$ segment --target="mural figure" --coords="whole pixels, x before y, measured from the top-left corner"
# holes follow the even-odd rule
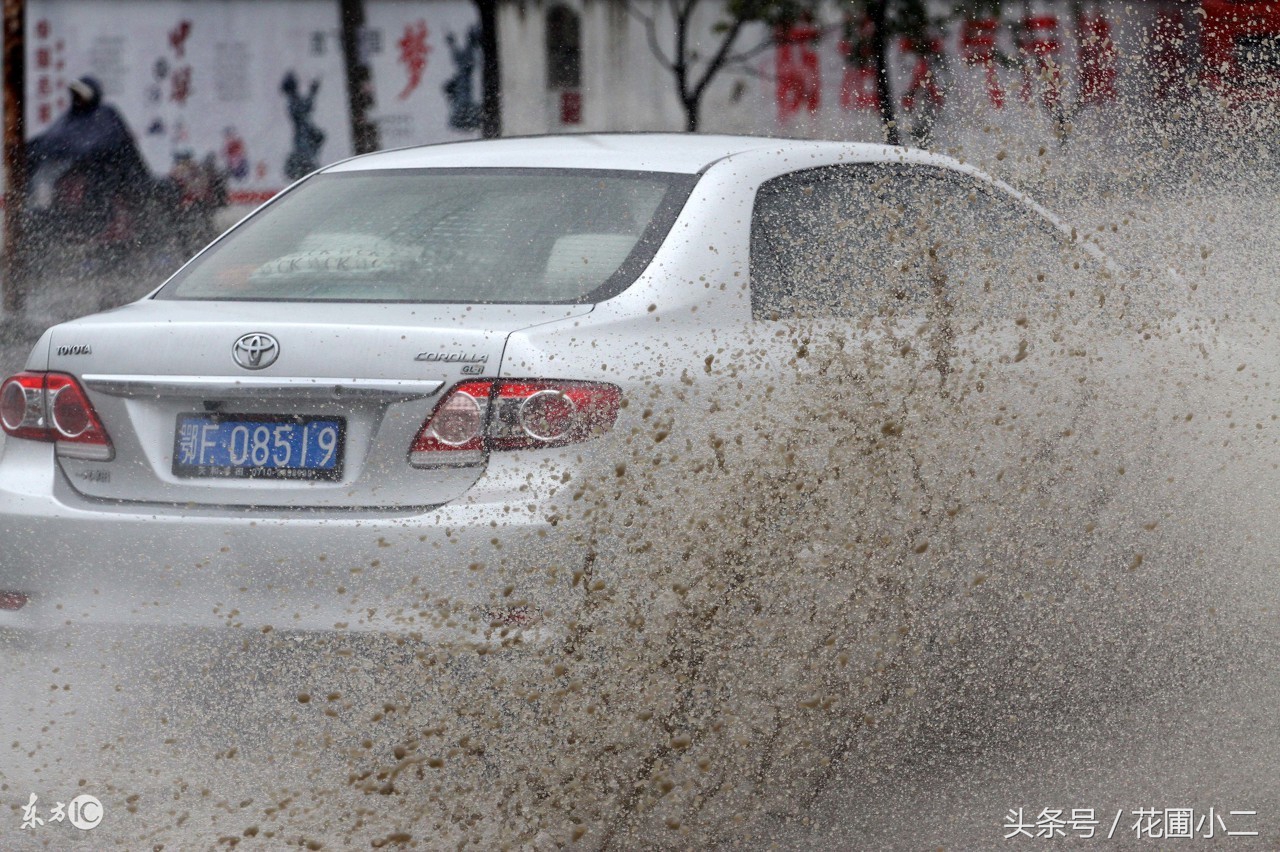
[[[44,274],[67,274],[68,270],[101,271],[128,269],[137,264],[169,263],[171,255],[188,256],[216,235],[215,214],[226,203],[224,179],[213,161],[200,166],[188,149],[177,155],[170,174],[157,179],[148,168],[124,119],[114,107],[103,102],[103,86],[93,77],[82,77],[69,85],[71,109],[26,146],[30,177],[25,207],[28,227],[26,249]],[[175,146],[186,136],[186,126],[179,120],[172,131]]]
[[[454,33],[447,33],[446,39],[455,71],[442,87],[449,104],[449,124],[453,129],[468,131],[478,129],[482,123],[482,106],[476,99],[474,89],[474,74],[480,50],[480,31],[478,26],[473,26],[468,31],[465,45],[459,45]]]
[[[242,181],[249,176],[250,164],[244,139],[233,126],[229,126],[224,129],[224,143],[223,152],[226,173],[235,181]]]
[[[305,96],[300,93],[296,75],[291,71],[285,75],[280,88],[287,100],[287,111],[293,127],[293,148],[286,160],[284,170],[287,179],[296,180],[317,169],[319,165],[319,153],[325,139],[325,134],[311,119],[315,104],[315,98],[321,81],[313,79]]]
[[[103,102],[103,88],[96,78],[85,76],[70,83],[71,104],[69,110],[45,131],[28,142],[26,155],[30,174],[31,206],[42,211],[56,211],[57,226],[83,240],[105,230],[115,219],[133,215],[145,206],[154,189],[154,181],[123,118],[115,108]]]
[[[398,44],[400,50],[399,61],[405,67],[408,77],[405,87],[398,95],[398,99],[403,100],[418,88],[427,65],[428,58],[431,48],[427,41],[430,35],[430,31],[424,20],[419,20],[415,23],[407,25]]]

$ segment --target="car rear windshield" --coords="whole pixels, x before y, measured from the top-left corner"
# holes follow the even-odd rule
[[[696,175],[575,169],[432,169],[322,174],[308,179],[223,238],[175,276],[156,296],[165,299],[226,300],[493,303],[590,303],[611,297],[628,287],[647,266],[687,198]]]

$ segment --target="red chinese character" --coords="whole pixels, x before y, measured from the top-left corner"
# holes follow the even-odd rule
[[[42,124],[48,123],[52,118],[52,111],[51,106],[47,103],[41,103],[38,107],[38,121]]]
[[[168,34],[169,43],[177,58],[184,58],[185,54],[185,44],[192,28],[191,21],[183,20],[172,30]]]
[[[41,76],[37,78],[36,90],[39,97],[46,97],[52,94],[52,88],[50,78],[46,76]]]
[[[51,57],[49,49],[45,47],[40,47],[35,52],[35,67],[39,69],[49,68],[51,62]]]
[[[820,108],[820,77],[818,53],[812,48],[818,37],[818,29],[810,23],[795,24],[790,30],[778,35],[775,55],[776,75],[776,97],[780,120],[784,122],[804,108],[813,113]]]
[[[875,68],[846,66],[841,87],[841,107],[846,110],[862,110],[876,111],[880,109]]]
[[[852,38],[842,39],[836,47],[844,60],[843,80],[841,84],[840,101],[842,109],[878,111],[880,106],[872,44],[874,25],[869,17],[864,16],[854,32],[851,26],[851,21],[846,18],[846,30]]]
[[[989,100],[996,109],[1003,108],[1005,95],[998,79],[995,60],[995,49],[998,21],[993,18],[975,20],[967,20],[962,23],[960,34],[960,43],[963,60],[970,65],[980,65],[984,67]]]
[[[941,39],[931,38],[926,41],[918,41],[904,37],[900,43],[900,48],[903,53],[915,53],[917,58],[912,71],[912,77],[901,100],[903,108],[910,111],[915,109],[918,97],[927,97],[936,108],[942,106],[944,98],[932,66],[942,52]]]
[[[1024,19],[1021,49],[1025,56],[1023,71],[1024,78],[1020,93],[1024,102],[1029,102],[1033,94],[1033,78],[1038,77],[1044,82],[1043,103],[1047,109],[1054,109],[1059,104],[1061,95],[1061,72],[1057,60],[1060,49],[1058,34],[1058,20],[1055,15],[1029,16]]]
[[[399,48],[399,62],[405,67],[408,77],[405,87],[398,95],[399,100],[406,99],[419,85],[428,62],[428,58],[431,48],[427,43],[430,32],[424,20],[418,20],[417,22],[406,26],[402,36],[397,43]]]
[[[191,92],[192,70],[190,66],[185,66],[175,71],[171,77],[171,85],[170,100],[181,105],[185,104],[189,97]]]
[[[1079,18],[1078,57],[1081,78],[1080,101],[1085,104],[1116,100],[1116,50],[1111,38],[1111,29],[1108,21],[1100,14],[1084,14]]]
[[[1148,66],[1152,69],[1153,85],[1152,97],[1159,100],[1182,97],[1185,89],[1188,66],[1186,54],[1187,35],[1181,10],[1173,9],[1161,9],[1158,13],[1150,35],[1147,57]],[[1217,47],[1216,30],[1212,25],[1205,25],[1205,63],[1208,68],[1221,61],[1213,49]]]
[[[37,21],[35,27],[35,33],[39,39],[45,39],[49,37],[50,33],[50,25],[48,21],[42,18],[41,20]]]

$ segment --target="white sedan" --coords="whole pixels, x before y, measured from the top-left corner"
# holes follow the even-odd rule
[[[0,419],[7,434],[0,466],[0,629],[35,632],[80,623],[133,623],[313,630],[484,633],[562,619],[587,562],[608,544],[572,528],[579,483],[622,474],[634,437],[671,434],[686,447],[744,420],[786,422],[785,406],[769,407],[765,390],[816,368],[796,323],[866,345],[900,336],[917,379],[943,385],[983,351],[1003,353],[990,363],[1020,364],[1028,348],[1016,316],[1051,263],[1105,287],[1106,263],[1051,216],[1005,184],[944,156],[878,145],[739,137],[654,134],[553,137],[448,144],[371,154],[332,165],[302,180],[220,238],[151,294],[133,304],[50,328],[0,391]],[[978,324],[936,322],[939,306],[958,311],[969,301]],[[727,409],[723,399],[753,400],[749,411]]]

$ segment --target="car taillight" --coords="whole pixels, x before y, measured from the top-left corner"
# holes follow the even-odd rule
[[[484,456],[483,434],[488,415],[489,403],[493,381],[471,381],[459,384],[444,397],[419,431],[410,449],[410,463],[415,466],[469,465],[481,462]]]
[[[0,423],[7,434],[14,437],[55,443],[60,456],[106,461],[113,457],[113,448],[108,435],[82,388],[73,376],[60,373],[25,372],[9,377],[0,386]]]
[[[459,383],[438,404],[417,435],[410,449],[410,464],[421,467],[478,465],[489,451],[547,448],[588,440],[613,428],[621,402],[621,390],[613,385],[589,381],[529,380],[478,380]]]

